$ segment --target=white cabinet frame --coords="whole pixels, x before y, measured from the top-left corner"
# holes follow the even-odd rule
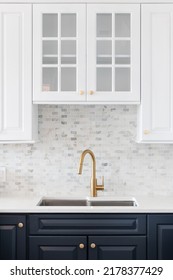
[[[70,4],[72,5],[64,4],[46,4],[44,5],[33,5],[33,43],[33,92],[34,94],[33,99],[35,103],[39,103],[64,102],[81,102],[86,100],[86,58],[86,38],[85,34],[86,16],[86,4]],[[60,78],[58,82],[59,83],[57,91],[42,91],[42,14],[58,14],[58,43],[61,39],[60,36],[60,32],[61,24],[60,17],[61,13],[76,14],[77,18],[77,24],[76,22],[77,30],[77,35],[76,39],[77,45],[77,62],[76,66],[77,70],[77,74],[76,91],[60,91]],[[61,55],[60,44],[59,42],[58,58],[60,61]],[[58,76],[61,77],[60,68],[60,63],[58,63]]]
[[[88,4],[87,7],[87,81],[88,89],[87,87],[88,94],[91,90],[95,93],[91,95],[89,93],[87,96],[87,101],[91,102],[95,101],[96,102],[103,102],[130,103],[140,103],[140,5],[126,4],[127,5],[115,4]],[[97,92],[96,85],[96,22],[96,18],[98,13],[103,14],[112,14],[112,32],[113,36],[114,36],[114,18],[115,14],[123,14],[128,13],[131,17],[130,27],[131,31],[130,41],[131,45],[131,56],[130,54],[131,61],[130,65],[131,75],[131,90],[129,91],[121,92],[115,91],[115,78],[114,69],[115,65],[114,63],[115,55],[112,56],[112,91],[107,92],[103,91]],[[112,49],[114,55],[114,43],[115,37],[112,38]]]
[[[169,143],[173,142],[173,5],[171,4],[144,4],[142,7],[142,31],[141,45],[142,49],[141,62],[141,97],[142,101],[138,113],[138,134],[137,141],[144,143]]]
[[[33,26],[33,36],[34,40],[33,45],[33,99],[34,103],[39,104],[50,103],[55,104],[59,103],[70,104],[91,104],[89,103],[96,104],[119,104],[139,104],[140,102],[140,5],[128,4],[130,5],[112,4],[65,4],[33,4],[33,17],[34,21]],[[96,85],[95,63],[96,59],[96,14],[99,13],[129,13],[131,16],[131,35],[130,39],[131,43],[131,61],[130,68],[131,74],[130,83],[131,81],[130,91],[122,92],[96,92]],[[78,46],[77,83],[77,90],[73,92],[72,91],[66,92],[61,91],[60,86],[57,91],[43,91],[42,86],[42,15],[45,13],[58,13],[59,16],[62,13],[73,13],[77,14],[77,25],[78,33],[77,40]],[[60,66],[58,66],[58,75],[61,76]],[[59,33],[60,35],[60,21],[58,22]],[[59,50],[59,60],[60,58],[60,48]],[[95,93],[90,95],[91,92]]]
[[[0,143],[5,142],[31,142],[36,137],[34,128],[37,128],[37,122],[32,119],[37,117],[37,105],[33,109],[32,100],[32,5],[28,4],[0,4]]]

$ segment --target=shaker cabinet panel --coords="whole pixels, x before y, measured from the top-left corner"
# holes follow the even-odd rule
[[[94,234],[99,235],[99,234],[106,235],[146,235],[146,214],[126,214],[102,213],[91,213],[93,214],[85,213],[72,213],[64,214],[66,213],[50,214],[43,214],[33,214],[29,215],[29,234],[34,235],[70,235],[90,235]]]
[[[153,5],[142,5],[141,53],[141,97],[142,101],[138,113],[138,141],[146,143],[153,142],[173,142],[173,65],[173,4],[161,4],[159,5],[155,4]]]
[[[88,89],[87,101],[91,102],[94,101],[132,102],[140,102],[140,6],[131,4],[122,5],[118,4],[93,4],[87,5],[87,79],[88,77],[87,83]]]
[[[60,214],[30,214],[28,218],[29,232],[29,259],[96,259],[101,260],[142,259],[146,259],[146,214],[134,214],[102,213],[98,214],[90,213],[64,213]]]
[[[17,260],[15,259],[21,260],[26,259],[26,227],[25,216],[21,215],[0,215],[0,260]]]
[[[125,260],[146,259],[146,237],[144,236],[89,236],[89,259],[100,260]]]
[[[7,4],[0,4],[0,84],[1,88],[0,93],[0,141],[29,141],[33,140],[33,122],[32,91],[32,67],[32,13],[32,9],[31,5]]]
[[[34,237],[30,236],[32,237],[29,237],[29,259],[44,260],[76,260],[81,259],[79,260],[86,259],[87,257],[87,238],[82,236],[56,236],[58,237],[52,236],[47,236],[41,237],[43,236]]]
[[[33,64],[34,102],[60,102],[85,101],[85,71],[86,65],[85,61],[86,51],[85,35],[86,15],[85,4],[74,4],[68,5],[52,4],[38,5],[34,5],[33,14],[33,27],[34,25],[33,34],[34,51],[33,53],[34,57]]]
[[[162,215],[149,215],[148,220],[148,259],[152,259],[157,260],[157,259],[164,260],[173,260],[173,215],[171,214],[164,214]]]

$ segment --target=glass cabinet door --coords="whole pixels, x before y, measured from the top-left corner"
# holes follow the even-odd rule
[[[88,92],[87,101],[103,101],[132,102],[136,103],[140,101],[140,44],[139,46],[140,38],[140,12],[139,5],[116,5],[108,4],[92,5],[88,5],[87,30],[88,28],[87,62],[88,72],[87,70],[88,82]]]
[[[84,33],[86,21],[85,16],[85,5],[52,5],[34,5],[34,101],[47,102],[61,101],[65,102],[72,101],[85,101],[86,98],[85,93],[85,47],[86,49],[85,40],[86,34]]]

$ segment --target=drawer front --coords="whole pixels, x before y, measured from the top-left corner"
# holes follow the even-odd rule
[[[29,216],[29,235],[63,235],[61,234],[69,235],[74,235],[78,234],[83,235],[93,234],[97,234],[132,235],[138,234],[145,235],[146,233],[146,215],[126,214],[40,214],[34,214]]]

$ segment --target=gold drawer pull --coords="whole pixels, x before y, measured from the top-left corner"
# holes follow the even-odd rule
[[[96,244],[95,243],[91,243],[90,247],[93,249],[96,248]]]
[[[93,95],[94,93],[93,89],[92,91],[91,89],[89,92],[89,95]]]
[[[79,246],[80,249],[84,249],[85,245],[82,243],[80,243]]]
[[[18,222],[18,227],[21,228],[25,227],[24,226],[24,224],[20,222],[19,224]]]

